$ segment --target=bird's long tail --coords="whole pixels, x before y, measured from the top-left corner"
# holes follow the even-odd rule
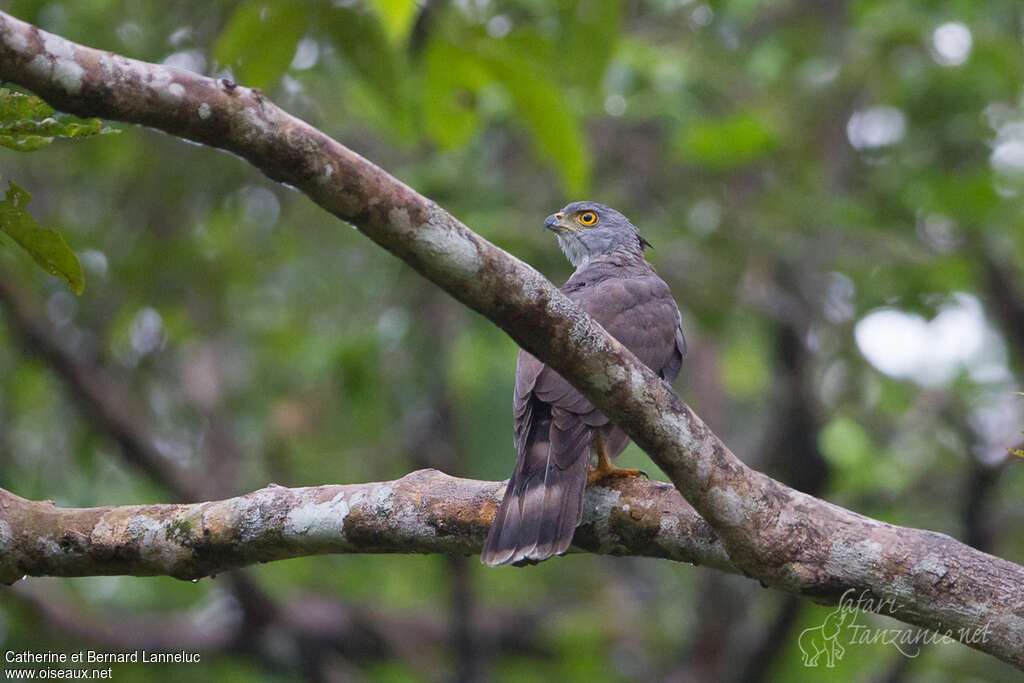
[[[542,415],[533,415],[518,445],[517,463],[484,545],[481,557],[483,563],[490,566],[535,563],[567,550],[582,516],[583,493],[586,487],[592,429],[580,421],[577,416],[555,408]]]

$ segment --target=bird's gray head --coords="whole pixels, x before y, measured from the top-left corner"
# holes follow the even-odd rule
[[[595,258],[615,252],[623,252],[643,256],[644,246],[650,246],[639,234],[637,228],[621,213],[600,203],[588,201],[580,201],[569,204],[545,220],[544,227],[555,232],[562,250],[574,267],[579,268]]]

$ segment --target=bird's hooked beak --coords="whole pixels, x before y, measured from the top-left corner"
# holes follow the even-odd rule
[[[580,229],[571,223],[567,216],[563,212],[559,212],[547,217],[544,223],[544,227],[549,230],[553,231],[557,233],[562,233],[568,231],[576,233],[581,233]]]

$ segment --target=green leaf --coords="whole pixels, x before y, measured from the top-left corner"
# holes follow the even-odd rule
[[[721,361],[722,380],[729,393],[739,399],[753,399],[762,395],[769,385],[771,378],[770,358],[765,350],[768,346],[769,340],[756,329],[752,329],[745,335],[737,338],[724,349]]]
[[[417,9],[417,2],[413,0],[370,0],[369,3],[377,14],[388,38],[391,42],[396,44],[404,42],[413,24]]]
[[[393,48],[388,44],[385,28],[373,14],[355,9],[331,6],[321,16],[321,24],[328,32],[334,46],[356,70],[366,83],[384,96],[391,96],[397,91],[403,68]]]
[[[24,207],[33,199],[29,193],[11,181],[5,197],[0,203],[0,229],[30,253],[37,263],[49,273],[64,280],[70,289],[77,294],[81,294],[84,288],[84,275],[79,261],[60,233],[41,228]]]
[[[469,39],[456,44],[436,41],[431,45],[427,58],[425,105],[425,131],[441,147],[453,147],[463,144],[476,133],[480,122],[478,104],[481,92],[492,85],[502,89],[530,132],[538,155],[558,169],[568,195],[582,194],[589,181],[589,160],[577,116],[560,95],[561,87],[529,56],[505,47],[501,40]]]
[[[429,46],[426,56],[426,78],[424,100],[425,132],[440,148],[449,149],[463,145],[477,133],[480,125],[480,114],[478,106],[479,93],[493,77],[488,68],[469,52],[453,44],[434,40]]]
[[[506,88],[516,108],[524,119],[532,135],[537,154],[555,167],[560,172],[567,195],[578,196],[584,193],[589,181],[589,159],[577,116],[570,108],[564,97],[559,96],[560,86],[538,67],[525,59],[509,53],[492,55],[489,62],[495,73]]]
[[[752,113],[743,112],[728,117],[695,122],[676,139],[676,151],[686,162],[701,163],[721,169],[731,168],[749,163],[765,156],[777,147],[780,136],[778,130],[765,119]]]
[[[229,19],[214,48],[214,58],[219,64],[231,66],[238,81],[250,87],[265,88],[276,83],[289,67],[306,26],[305,14],[301,4],[279,1],[251,0],[238,6]]]
[[[84,120],[68,115],[58,115],[47,103],[37,96],[0,88],[0,146],[19,151],[34,151],[51,144],[55,138],[84,138],[102,134],[119,133],[116,129],[105,127],[99,119]]]
[[[600,85],[608,64],[615,52],[616,43],[620,35],[623,11],[621,0],[573,0],[562,11],[562,37],[559,41],[557,53],[572,82],[578,82],[589,88],[595,88]]]
[[[411,121],[408,92],[410,86],[405,51],[397,48],[389,40],[385,27],[377,14],[357,8],[339,7],[330,5],[318,14],[318,26],[324,30],[339,53],[358,75],[358,82],[347,86],[368,96],[373,118],[378,122],[388,124],[400,135],[406,135],[415,131]]]
[[[873,447],[871,439],[866,430],[858,423],[847,417],[837,417],[829,422],[819,433],[819,444],[826,459],[834,466],[844,471],[866,468],[871,460]]]

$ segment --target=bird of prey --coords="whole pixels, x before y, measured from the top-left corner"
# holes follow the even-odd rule
[[[555,371],[523,350],[519,351],[514,394],[514,440],[517,452],[517,461],[483,548],[481,561],[488,566],[533,564],[566,551],[582,518],[583,493],[587,484],[615,476],[637,476],[642,472],[615,468],[610,461],[627,447],[630,438]],[[677,377],[686,351],[679,311],[667,285],[645,259],[644,251],[649,245],[624,215],[602,204],[588,201],[571,203],[545,220],[544,227],[554,232],[563,251],[576,270],[561,290],[650,368],[670,383]],[[596,465],[591,467],[592,456],[596,456]]]

